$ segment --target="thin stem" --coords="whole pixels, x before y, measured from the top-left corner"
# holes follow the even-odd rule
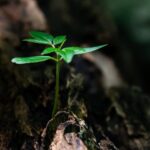
[[[59,82],[60,78],[60,64],[61,60],[60,56],[56,53],[56,61],[57,59],[56,64],[56,74],[55,89],[55,96],[53,109],[52,113],[52,117],[56,114],[59,104],[59,84],[60,80]],[[61,49],[65,42],[65,40],[64,40],[59,47],[59,49]],[[54,48],[55,48],[55,45],[52,44],[51,46]]]
[[[66,40],[64,40],[59,47],[60,50],[64,44]]]
[[[50,59],[56,62],[59,61],[55,58],[51,57]]]
[[[55,48],[55,44],[54,46],[50,41],[49,44],[49,45],[54,48]]]
[[[55,96],[53,109],[52,114],[52,118],[54,116],[57,111],[59,103],[59,80],[60,76],[59,78],[60,72],[60,60],[58,55],[57,54],[57,59],[58,61],[56,63],[56,79],[55,83],[56,81],[55,86]]]

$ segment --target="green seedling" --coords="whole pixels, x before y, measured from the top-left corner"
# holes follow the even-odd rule
[[[66,47],[62,48],[64,44],[66,41],[66,36],[62,35],[54,37],[51,35],[46,33],[33,31],[34,32],[30,32],[31,38],[25,39],[24,41],[30,42],[32,43],[43,44],[47,46],[41,53],[42,54],[38,56],[26,57],[18,57],[11,59],[12,63],[21,64],[36,63],[43,62],[49,60],[55,61],[56,63],[56,73],[55,92],[55,97],[54,104],[52,112],[52,117],[57,112],[59,101],[59,87],[60,69],[60,64],[63,59],[66,63],[70,63],[75,55],[78,55],[83,54],[97,50],[102,48],[107,45],[106,44],[93,47],[88,47],[84,48],[76,46]],[[48,55],[52,53],[56,53],[54,57]]]

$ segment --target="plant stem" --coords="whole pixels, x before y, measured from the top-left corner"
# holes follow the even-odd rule
[[[59,55],[57,53],[56,56],[56,61],[57,59],[56,64],[56,74],[55,78],[56,76],[55,83],[55,96],[53,109],[52,114],[52,118],[54,116],[57,111],[59,104],[59,87],[60,73],[60,65],[61,59]],[[66,40],[64,40],[59,47],[60,50],[64,44]],[[51,44],[52,47],[55,48],[55,45]]]
[[[57,59],[58,61],[56,63],[56,75],[55,88],[55,96],[53,109],[52,114],[52,118],[54,116],[57,111],[59,103],[59,80],[60,76],[59,78],[60,70],[60,60],[58,55],[57,54]]]

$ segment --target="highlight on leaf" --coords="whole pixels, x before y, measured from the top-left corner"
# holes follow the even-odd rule
[[[30,39],[24,39],[23,41],[29,42],[33,43],[42,44],[48,45],[50,43],[46,41],[41,39],[34,39],[28,38]]]
[[[33,43],[42,44],[51,45],[53,41],[53,36],[46,33],[33,31],[28,33],[31,35],[31,38],[26,39],[22,40],[25,41]]]
[[[70,52],[71,52],[75,54],[79,54],[80,52],[84,51],[84,49],[80,47],[76,47],[78,46],[74,47],[76,46],[72,47],[67,47],[62,49],[62,51],[67,52],[65,53]]]
[[[54,37],[51,35],[46,33],[34,31],[30,31],[32,32],[29,32],[32,37],[36,39],[43,39],[44,40],[52,43]]]
[[[33,56],[31,57],[17,57],[12,59],[11,61],[12,63],[21,64],[35,63],[46,61],[52,59],[50,60],[54,60],[55,59],[49,56]]]
[[[44,49],[41,54],[43,55],[53,53],[51,52],[56,52],[57,50],[57,48],[50,47],[45,49]]]
[[[96,50],[100,49],[108,45],[106,44],[97,46],[93,47],[89,47],[83,48],[83,51],[80,51],[76,54],[82,54],[92,52]]]
[[[55,45],[60,44],[65,41],[66,41],[66,36],[62,35],[58,36],[56,36],[53,40],[53,44]]]

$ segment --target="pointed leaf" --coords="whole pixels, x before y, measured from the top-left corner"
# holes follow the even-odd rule
[[[102,45],[93,47],[82,48],[83,50],[77,52],[76,54],[82,54],[92,52],[96,50],[100,49],[108,45],[106,44]]]
[[[48,45],[50,42],[51,44],[53,40],[53,36],[49,34],[43,32],[31,31],[33,32],[29,32],[32,37],[38,40],[42,40],[47,41]]]
[[[12,63],[21,64],[35,63],[42,62],[47,60],[54,59],[52,57],[48,56],[34,56],[30,57],[17,57],[12,59],[11,61]]]
[[[66,41],[66,36],[62,35],[58,36],[53,39],[53,44],[55,45],[60,44],[65,41]]]
[[[94,51],[104,47],[105,46],[107,45],[101,45],[99,46],[91,47],[87,48],[75,47],[67,47],[62,49],[62,50],[64,53],[64,55],[62,55],[63,59],[68,63],[70,63],[72,60],[73,56],[78,54],[82,54]]]
[[[46,44],[46,45],[50,43],[46,41],[41,39],[25,39],[22,41],[27,41],[28,42],[41,44]]]
[[[48,54],[54,52],[58,51],[57,50],[57,48],[49,47],[51,48],[47,48],[43,50],[41,54],[44,55],[44,54]]]

